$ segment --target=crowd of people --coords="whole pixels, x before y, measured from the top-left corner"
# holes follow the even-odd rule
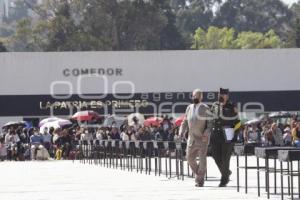
[[[148,141],[152,140],[161,141],[173,141],[179,139],[178,132],[179,127],[174,125],[171,118],[165,116],[158,126],[145,126],[137,122],[129,124],[126,121],[120,126],[113,122],[110,126],[96,125],[98,126],[85,124],[81,125],[76,124],[60,128],[47,127],[42,130],[38,128],[24,128],[20,126],[11,126],[2,130],[0,137],[0,158],[2,161],[6,159],[11,160],[41,160],[50,158],[57,159],[73,159],[76,153],[72,151],[76,149],[77,141],[106,140],[139,141]]]
[[[246,143],[256,143],[261,144],[265,146],[291,146],[300,147],[300,121],[296,117],[289,119],[289,122],[283,123],[279,123],[273,120],[268,120],[251,124],[244,125],[243,129],[241,131],[241,136],[240,134],[241,141],[244,141]]]
[[[41,160],[50,158],[57,159],[73,159],[75,155],[76,144],[80,141],[101,140],[142,141],[180,141],[187,138],[182,138],[179,134],[179,126],[175,124],[171,118],[165,115],[159,125],[154,125],[146,126],[133,119],[134,123],[128,124],[125,120],[121,127],[114,123],[109,126],[92,126],[73,124],[73,125],[60,128],[45,128],[41,130],[38,128],[27,128],[12,126],[2,130],[0,137],[0,160],[17,160],[21,161],[28,160]],[[237,143],[258,143],[267,146],[293,146],[300,147],[300,122],[295,119],[291,119],[289,123],[283,124],[269,119],[250,124],[243,125],[237,138]]]

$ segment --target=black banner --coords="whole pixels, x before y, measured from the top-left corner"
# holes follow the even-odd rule
[[[51,114],[58,115],[70,115],[74,113],[78,110],[94,110],[102,114],[122,114],[122,113],[126,114],[134,112],[139,112],[144,114],[167,113],[175,112],[176,113],[184,113],[187,106],[191,101],[191,93],[185,92],[171,93],[143,93],[133,95],[127,94],[121,94],[115,95],[111,94],[103,95],[99,94],[87,95],[74,95],[65,98],[62,96],[54,97],[50,95],[0,95],[0,116],[46,116]],[[254,112],[288,111],[300,111],[300,91],[266,91],[262,92],[230,92],[230,98],[238,107],[241,112],[253,111]],[[218,99],[218,94],[215,92],[205,92],[203,101],[210,104]]]

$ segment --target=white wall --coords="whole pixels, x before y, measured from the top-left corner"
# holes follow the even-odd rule
[[[154,51],[122,52],[68,52],[62,53],[58,52],[54,53],[4,53],[0,54],[0,65],[1,69],[0,78],[1,82],[0,87],[0,95],[50,94],[50,87],[53,82],[58,81],[65,81],[71,84],[72,88],[72,93],[78,93],[78,77],[65,77],[63,74],[63,69],[86,68],[120,68],[124,71],[122,76],[112,76],[108,77],[108,88],[107,92],[111,93],[114,81],[130,81],[134,83],[135,87],[135,92],[185,92],[192,91],[195,87],[199,87],[204,91],[216,91],[220,86],[228,87],[233,91],[262,91],[299,90],[298,84],[300,69],[299,62],[300,54],[300,50],[296,49],[278,49],[274,50],[218,50],[196,51]],[[103,79],[99,77],[97,78],[84,79],[81,85],[83,92],[90,93],[102,93],[106,91],[103,88]],[[55,93],[59,94],[63,94],[70,90],[65,83],[62,85],[56,85]],[[125,88],[119,88],[116,92],[129,92],[129,86]]]

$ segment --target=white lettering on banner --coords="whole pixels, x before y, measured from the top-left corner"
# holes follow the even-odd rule
[[[95,100],[87,101],[60,101],[50,102],[51,101],[44,102],[42,101],[38,104],[41,106],[39,106],[41,110],[47,110],[51,109],[58,110],[64,110],[72,108],[81,109],[101,109],[110,106],[114,108],[120,108],[118,109],[127,108],[147,107],[149,103],[145,100],[140,100],[134,99],[132,100],[115,100],[99,101]]]

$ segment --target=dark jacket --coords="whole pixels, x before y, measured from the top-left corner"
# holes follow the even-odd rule
[[[210,141],[212,142],[223,143],[225,142],[224,132],[224,128],[234,128],[236,124],[240,122],[239,118],[238,117],[238,113],[236,113],[236,105],[229,101],[224,105],[222,106],[219,102],[215,102],[211,107],[211,111],[214,117],[213,124],[212,132]],[[237,130],[235,136],[233,140],[233,142],[237,140],[238,133]]]

